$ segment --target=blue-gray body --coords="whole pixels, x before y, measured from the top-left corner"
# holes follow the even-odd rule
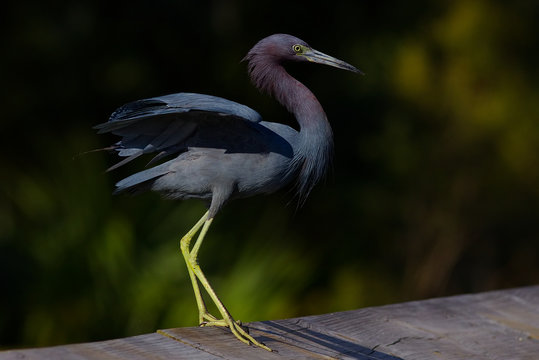
[[[227,200],[275,191],[294,181],[299,201],[303,202],[315,184],[322,178],[330,164],[333,150],[332,132],[324,111],[315,97],[306,87],[287,73],[282,65],[286,61],[315,61],[358,72],[352,66],[311,49],[305,42],[290,35],[278,34],[261,40],[246,56],[252,81],[258,88],[272,95],[294,115],[300,126],[299,132],[284,124],[263,121],[258,113],[246,106],[221,98],[202,94],[180,93],[142,100],[127,104],[115,111],[107,123],[96,126],[100,133],[110,132],[123,138],[112,147],[125,159],[111,168],[116,168],[144,154],[155,153],[152,165],[160,161],[164,162],[123,179],[116,184],[117,192],[128,191],[153,190],[175,199],[200,198],[209,201],[209,217],[213,218]]]
[[[123,137],[115,146],[119,154],[126,157],[127,162],[146,153],[154,153],[160,159],[174,155],[174,158],[123,179],[116,184],[116,192],[145,190],[150,189],[159,192],[172,199],[200,198],[211,202],[211,210],[215,214],[226,201],[230,199],[274,192],[290,182],[297,176],[298,168],[293,164],[301,164],[294,150],[298,147],[299,132],[284,124],[261,121],[261,117],[254,110],[228,100],[202,94],[180,93],[140,101],[125,105],[113,114],[109,122],[97,126],[100,132],[110,132]],[[212,102],[211,111],[198,109],[198,102]]]

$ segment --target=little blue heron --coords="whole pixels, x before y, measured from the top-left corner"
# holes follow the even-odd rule
[[[153,190],[173,199],[199,198],[208,201],[208,211],[181,240],[180,247],[187,266],[199,311],[199,325],[204,326],[226,326],[241,341],[271,351],[268,347],[254,339],[230,314],[212,288],[197,262],[197,255],[203,240],[216,214],[228,200],[273,192],[295,181],[299,203],[304,201],[314,186],[324,175],[331,161],[333,150],[332,130],[322,107],[310,90],[286,72],[282,64],[288,62],[310,62],[324,64],[358,73],[362,73],[351,65],[313,49],[305,42],[291,35],[275,34],[261,40],[245,55],[251,80],[258,89],[271,95],[294,115],[300,126],[299,131],[280,123],[262,121],[261,116],[249,107],[218,97],[191,93],[179,93],[131,102],[117,109],[107,122],[96,126],[100,133],[113,133],[122,139],[111,147],[124,159],[109,169],[114,169],[144,154],[156,153],[150,164],[171,156],[175,157],[117,182],[115,193]],[[209,313],[199,287],[200,282],[219,311],[221,319]],[[191,240],[200,231],[199,236],[191,249]]]

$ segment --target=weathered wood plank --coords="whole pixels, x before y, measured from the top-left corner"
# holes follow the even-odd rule
[[[337,332],[351,339],[381,352],[408,359],[430,359],[434,358],[457,359],[539,359],[539,287],[532,288],[453,297],[406,303],[342,313],[323,315],[312,318],[304,318],[299,321],[312,323],[325,331]]]
[[[427,359],[539,359],[539,286],[418,301],[330,314],[272,321],[248,323],[251,335],[277,351],[272,353],[240,343],[224,328],[181,328],[164,330],[158,333],[100,342],[59,346],[39,349],[27,349],[0,352],[0,360],[15,359],[115,359],[283,359],[380,359],[387,360],[410,359],[418,360]]]
[[[119,339],[97,342],[30,349],[0,352],[0,359],[26,359],[30,360],[57,359],[64,359],[77,360],[88,359],[121,360],[125,359],[140,360],[152,359],[156,360],[175,359],[217,359],[218,357],[207,354],[206,355],[195,348],[167,338],[157,333],[149,334]]]

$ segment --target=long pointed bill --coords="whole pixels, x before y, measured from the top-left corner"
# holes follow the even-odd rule
[[[311,49],[302,54],[308,61],[316,63],[323,64],[342,69],[350,71],[364,75],[362,71],[347,63],[338,59],[313,49]]]

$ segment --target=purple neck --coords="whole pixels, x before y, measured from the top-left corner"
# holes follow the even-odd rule
[[[258,59],[253,59],[249,64],[250,75],[253,83],[258,89],[271,95],[290,112],[294,114],[302,130],[317,121],[328,121],[320,104],[312,92],[300,82],[288,74],[282,65],[269,58],[264,60]]]
[[[300,198],[300,202],[304,201],[313,187],[325,174],[331,163],[333,151],[333,141],[332,130],[322,107],[312,92],[300,82],[287,73],[283,66],[273,58],[269,56],[264,57],[260,56],[249,59],[249,72],[254,85],[261,90],[273,96],[294,115],[300,126],[293,162],[293,171],[299,171],[297,186]]]

